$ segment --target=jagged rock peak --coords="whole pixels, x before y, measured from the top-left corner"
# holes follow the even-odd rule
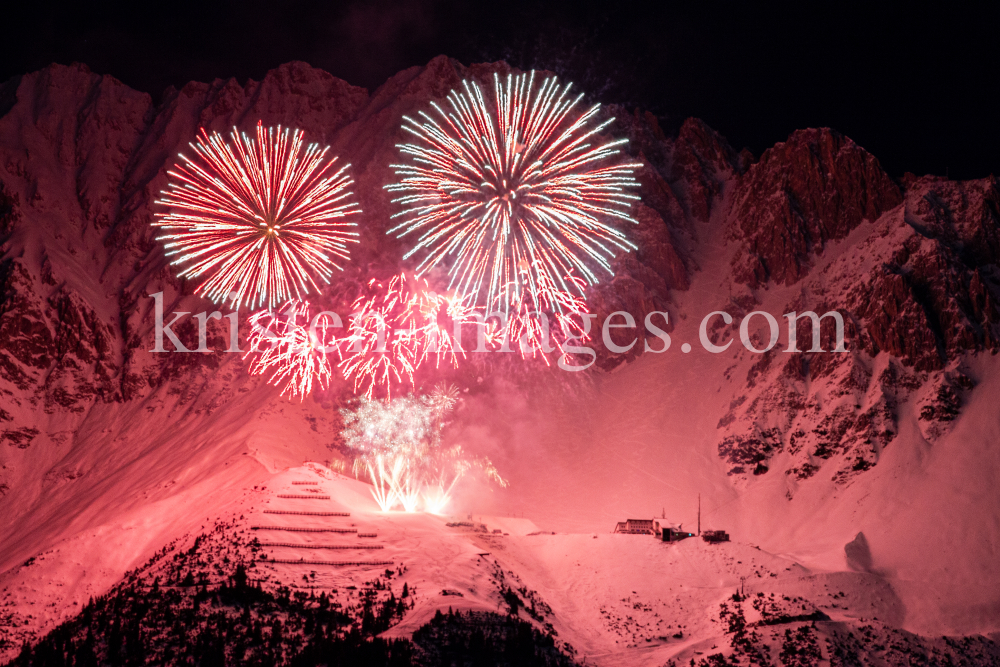
[[[683,182],[686,186],[685,190],[687,207],[692,217],[703,222],[708,220],[715,200],[722,194],[725,180],[742,171],[740,158],[724,138],[700,119],[688,118],[683,124],[674,143],[670,178],[672,182]]]
[[[803,277],[811,264],[810,255],[822,251],[828,241],[842,239],[864,220],[875,220],[883,213],[903,203],[900,189],[882,169],[877,159],[850,139],[829,128],[797,130],[785,141],[765,151],[759,160],[737,182],[729,215],[729,236],[739,242],[733,258],[734,280],[756,287],[771,281],[781,284],[792,284]]]

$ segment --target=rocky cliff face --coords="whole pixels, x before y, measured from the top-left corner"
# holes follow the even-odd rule
[[[753,363],[746,377],[746,401],[737,400],[719,425],[725,433],[718,451],[732,466],[732,474],[769,472],[769,461],[781,452],[784,473],[800,480],[813,476],[833,458],[831,476],[841,482],[876,465],[882,449],[899,433],[897,407],[911,398],[919,403],[921,432],[932,442],[952,423],[973,383],[962,367],[965,354],[997,350],[996,265],[993,236],[997,228],[997,183],[994,177],[960,184],[930,177],[904,179],[904,200],[877,218],[814,274],[798,282],[794,298],[783,305],[782,313],[807,310],[841,312],[846,322],[848,354],[788,355],[776,348]],[[799,322],[798,340],[802,349],[811,343],[809,322]],[[826,331],[824,349],[832,349],[832,328]]]
[[[891,180],[872,154],[830,129],[800,130],[759,157],[736,153],[718,133],[694,118],[684,123],[676,137],[665,137],[654,117],[612,107],[632,153],[644,163],[637,228],[630,230],[640,249],[615,261],[616,276],[593,293],[590,302],[601,320],[610,312],[674,311],[672,295],[689,288],[706,248],[723,242],[731,266],[729,310],[739,317],[780,292],[790,294],[781,312],[838,310],[846,321],[849,353],[788,355],[777,349],[748,361],[745,379],[730,377],[739,395],[720,420],[719,453],[735,475],[769,473],[773,456],[784,453],[786,473],[805,480],[835,457],[839,480],[873,466],[894,436],[897,404],[921,391],[922,417],[934,433],[959,410],[972,381],[957,368],[963,354],[997,348],[998,182],[993,178],[961,183],[931,177]],[[0,228],[4,260],[0,268],[0,440],[13,447],[27,448],[59,418],[61,430],[97,402],[131,402],[160,389],[176,392],[190,374],[226,367],[242,383],[254,384],[230,354],[151,355],[151,293],[165,291],[167,306],[194,311],[207,307],[170,273],[150,226],[152,202],[166,181],[165,170],[200,127],[221,131],[262,122],[298,127],[352,162],[365,215],[362,246],[343,277],[345,285],[360,283],[368,274],[392,271],[399,262],[399,245],[383,233],[391,208],[384,190],[402,115],[444,94],[467,76],[488,76],[505,64],[464,67],[441,56],[426,66],[401,72],[372,95],[300,62],[280,66],[261,81],[196,83],[166,93],[161,104],[83,66],[54,66],[4,84],[5,113],[0,120]],[[611,369],[624,359],[603,351],[598,366]],[[808,322],[802,321],[798,340],[811,342]],[[182,338],[196,335],[192,321],[179,327]],[[209,334],[224,347],[224,330],[216,326]],[[625,355],[629,360],[641,353],[641,344]]]
[[[873,220],[902,201],[899,189],[882,170],[877,160],[849,139],[831,130],[825,128],[796,131],[785,141],[768,150],[735,184],[730,215],[729,236],[738,243],[732,262],[734,280],[759,288],[770,281],[779,284],[791,284],[806,276],[814,254],[821,251],[827,243],[844,238],[863,220]]]

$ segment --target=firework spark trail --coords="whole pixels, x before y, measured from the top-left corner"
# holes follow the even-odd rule
[[[448,385],[444,383],[438,383],[430,394],[426,396],[426,402],[433,410],[443,429],[443,420],[445,416],[455,409],[459,401],[459,393],[458,388],[454,385]]]
[[[303,133],[285,128],[265,128],[258,122],[256,140],[234,128],[228,145],[218,133],[202,130],[196,143],[189,144],[197,156],[192,160],[180,154],[181,162],[168,172],[173,179],[156,203],[170,208],[166,213],[156,213],[153,225],[161,228],[166,254],[172,265],[183,265],[178,277],[203,279],[196,292],[219,304],[229,298],[234,306],[274,308],[290,299],[301,299],[312,290],[319,291],[318,281],[328,284],[338,261],[350,258],[347,244],[359,242],[350,217],[361,212],[356,202],[351,201],[349,165],[335,168],[336,158],[325,159],[329,149],[310,143],[303,148]]]
[[[431,290],[426,279],[409,277],[403,272],[384,283],[376,280],[369,280],[367,294],[361,296],[351,305],[355,312],[351,316],[350,335],[344,340],[342,361],[339,366],[346,379],[354,378],[355,393],[362,389],[365,398],[371,399],[377,390],[390,398],[404,384],[414,385],[414,372],[425,362],[432,358],[437,369],[443,360],[457,368],[460,358],[465,356],[460,340],[462,328],[468,326],[485,326],[482,317],[476,318],[477,311],[459,297]]]
[[[418,470],[413,470],[408,461],[404,460],[402,456],[397,456],[396,460],[399,465],[399,474],[392,477],[392,484],[395,495],[406,512],[417,512],[421,496],[422,481]]]
[[[368,284],[369,294],[361,296],[351,305],[355,312],[351,315],[350,334],[344,341],[344,357],[339,366],[345,378],[349,380],[353,377],[355,393],[364,388],[364,397],[371,400],[377,388],[381,388],[390,399],[394,387],[398,387],[406,382],[413,386],[413,374],[419,364],[420,351],[416,339],[404,332],[397,334],[395,327],[401,306],[400,291],[401,277],[395,276],[386,285],[373,279]]]
[[[275,386],[283,386],[280,396],[299,397],[302,401],[312,390],[314,382],[326,390],[333,375],[333,369],[330,358],[339,345],[335,330],[343,325],[334,313],[322,313],[312,318],[309,302],[288,301],[278,312],[264,310],[250,316],[251,333],[249,337],[249,348],[243,359],[253,356],[250,373],[256,375],[271,373],[268,383]]]
[[[590,311],[584,299],[555,285],[544,272],[539,271],[533,289],[529,289],[530,282],[521,282],[520,291],[513,291],[518,286],[514,285],[507,296],[508,304],[505,327],[492,331],[493,347],[508,346],[513,342],[517,344],[522,358],[540,356],[546,365],[550,364],[547,354],[558,350],[559,355],[565,355],[564,342],[573,337],[585,342],[589,337],[581,324],[582,320]],[[565,278],[572,284],[579,286],[583,281],[576,276],[570,275]],[[559,328],[554,332],[550,330],[549,321],[551,315]]]
[[[428,486],[424,489],[422,498],[426,512],[434,514],[442,514],[450,499],[450,495],[455,482],[459,480],[457,477],[453,482],[446,490],[442,484]]]
[[[453,294],[443,294],[430,289],[427,280],[415,277],[407,281],[406,274],[401,274],[398,291],[401,308],[396,320],[400,326],[399,334],[411,338],[419,351],[418,365],[434,356],[435,368],[439,368],[442,361],[447,361],[455,369],[459,364],[459,356],[466,357],[461,344],[462,327],[477,326],[478,310],[468,304],[469,299]]]
[[[575,113],[582,96],[571,97],[569,84],[561,88],[555,78],[547,78],[536,89],[534,73],[508,77],[505,84],[495,74],[492,109],[477,83],[463,82],[463,92],[450,91],[447,110],[432,102],[435,116],[421,111],[418,119],[404,117],[403,129],[415,137],[415,142],[398,146],[411,163],[391,165],[399,181],[385,188],[400,195],[393,200],[404,208],[393,216],[401,221],[388,232],[414,239],[414,245],[406,257],[422,252],[418,276],[450,259],[448,287],[490,311],[506,306],[502,291],[515,284],[518,291],[538,292],[541,277],[562,291],[583,293],[584,285],[598,282],[592,263],[611,273],[610,261],[618,250],[636,249],[614,225],[620,222],[637,223],[628,212],[638,196],[627,193],[638,184],[633,174],[639,163],[615,164],[613,160],[626,140],[591,143],[614,119],[593,125],[599,104],[580,114]],[[564,279],[575,271],[584,278],[579,284]]]
[[[412,467],[410,458],[400,452],[394,454],[380,454],[356,460],[355,475],[362,468],[367,472],[373,486],[371,493],[382,511],[391,511],[398,503],[407,512],[417,511],[421,495],[421,483]]]
[[[374,456],[374,461],[366,461],[365,465],[373,485],[372,494],[380,508],[384,512],[390,511],[395,504],[396,500],[394,478],[400,472],[398,466],[394,470],[395,474],[387,472],[382,456]],[[397,458],[397,462],[401,462],[401,459]]]
[[[447,506],[451,499],[451,495],[455,487],[466,471],[463,467],[457,467],[451,470],[442,469],[438,472],[436,480],[424,484],[421,490],[421,498],[425,511],[435,514],[441,514]]]
[[[429,473],[430,480],[422,480],[421,497],[426,511],[439,515],[450,501],[453,490],[461,479],[475,469],[480,470],[487,479],[504,488],[508,485],[487,457],[470,457],[465,454],[461,446],[457,445],[450,448],[438,450],[432,453],[432,462],[424,464]]]

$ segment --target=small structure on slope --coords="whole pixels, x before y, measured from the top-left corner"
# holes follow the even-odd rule
[[[710,543],[728,542],[730,538],[729,534],[723,530],[705,530],[702,534],[703,540]]]
[[[667,542],[675,542],[695,536],[696,534],[683,530],[679,524],[677,527],[669,526],[662,526],[661,537],[662,541]]]
[[[615,533],[652,535],[659,536],[661,532],[660,523],[658,519],[628,519],[624,522],[618,522],[613,532]]]

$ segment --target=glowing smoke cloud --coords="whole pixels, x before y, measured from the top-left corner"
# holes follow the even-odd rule
[[[505,83],[495,74],[492,98],[473,82],[463,82],[463,92],[450,91],[446,109],[432,102],[433,114],[420,112],[419,119],[404,117],[403,129],[414,136],[414,142],[398,146],[410,163],[392,165],[399,182],[386,187],[404,209],[395,215],[401,222],[388,231],[413,240],[413,247],[406,257],[421,253],[418,276],[439,265],[448,266],[449,287],[488,311],[510,308],[508,293],[540,293],[542,280],[562,291],[582,294],[585,285],[599,282],[592,265],[611,274],[610,261],[617,251],[636,248],[615,225],[636,222],[628,212],[638,196],[627,192],[638,185],[633,173],[640,163],[619,164],[613,159],[627,139],[603,142],[597,137],[614,119],[594,125],[599,105],[580,113],[577,109],[581,96],[571,97],[569,84],[560,88],[555,78],[547,78],[536,87],[534,73],[507,77]],[[583,278],[579,284],[567,279],[574,272]]]
[[[231,305],[274,308],[290,299],[300,299],[329,281],[339,261],[349,259],[347,243],[358,241],[351,217],[361,212],[349,189],[352,184],[347,165],[335,169],[336,158],[326,160],[328,150],[315,144],[303,145],[303,132],[280,128],[265,128],[258,122],[256,140],[234,129],[228,145],[219,134],[202,132],[193,145],[194,159],[181,155],[181,162],[168,172],[174,179],[156,203],[170,208],[167,213],[156,213],[154,225],[163,229],[162,240],[171,263],[183,267],[177,276],[203,280],[195,292],[219,304],[229,298]]]

